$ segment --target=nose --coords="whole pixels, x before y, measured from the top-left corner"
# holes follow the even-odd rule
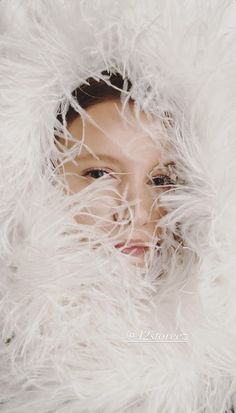
[[[149,202],[148,201],[147,196],[145,197],[146,196],[139,197],[141,196],[136,196],[136,198],[134,198],[135,204],[133,208],[133,216],[135,225],[138,227],[145,225],[149,223],[151,219],[151,206]]]
[[[129,202],[131,202],[131,206],[124,208],[120,214],[115,216],[115,220],[128,220],[130,223],[132,219],[135,227],[141,227],[149,224],[154,218],[154,209],[152,204],[154,199],[150,196],[150,192],[143,184],[141,187],[140,183],[135,184],[134,182],[126,184],[125,189],[125,199]]]

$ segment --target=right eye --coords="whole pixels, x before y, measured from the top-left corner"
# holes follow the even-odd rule
[[[94,179],[98,179],[105,175],[106,174],[110,174],[110,171],[108,171],[104,169],[103,169],[92,168],[88,170],[82,175],[85,176],[89,176]]]
[[[174,184],[174,183],[169,176],[163,175],[158,175],[152,178],[152,183],[156,186],[173,186]]]

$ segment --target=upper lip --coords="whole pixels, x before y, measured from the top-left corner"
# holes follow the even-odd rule
[[[148,246],[146,242],[145,244],[145,241],[138,239],[136,240],[130,240],[128,243],[127,241],[121,242],[115,245],[116,248],[123,248],[121,247],[129,248],[138,247],[147,248]]]

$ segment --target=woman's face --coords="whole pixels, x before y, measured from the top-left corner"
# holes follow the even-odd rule
[[[158,220],[166,211],[158,206],[158,195],[171,184],[169,168],[173,162],[165,156],[160,146],[138,127],[132,116],[133,104],[129,103],[129,116],[132,123],[124,122],[119,112],[121,105],[119,101],[115,99],[93,105],[86,110],[100,128],[86,120],[85,125],[83,146],[79,154],[74,158],[77,165],[70,161],[63,166],[66,174],[66,178],[70,191],[74,193],[80,191],[103,177],[107,177],[114,185],[121,197],[132,203],[133,219],[132,238],[128,240],[129,236],[119,238],[116,247],[122,252],[142,259],[147,251],[151,240],[160,240],[162,232],[158,225]],[[128,217],[129,210],[125,210],[121,213],[114,213],[114,208],[101,198],[87,209],[88,214],[81,214],[75,217],[78,223],[93,225],[98,222],[99,218],[109,217],[110,221],[103,220],[103,229],[113,235],[117,232],[117,223],[122,222]],[[81,118],[77,117],[68,128],[71,134],[78,140],[82,139],[83,125]],[[143,111],[141,115],[141,122],[149,122]],[[126,247],[122,249],[122,243],[129,241]],[[128,219],[125,225],[129,230],[130,223]],[[67,143],[67,147],[71,147],[71,143]],[[161,136],[161,122],[159,127]],[[95,154],[96,158],[92,155],[91,151]]]

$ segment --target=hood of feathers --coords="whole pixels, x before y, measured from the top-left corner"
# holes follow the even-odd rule
[[[0,327],[0,409],[2,413],[135,413],[230,413],[236,390],[236,316],[235,298],[236,238],[235,220],[236,190],[235,100],[236,92],[236,3],[232,0],[96,0],[92,1],[76,0],[1,0],[0,5]],[[73,152],[69,150],[62,155],[55,144],[55,132],[70,136],[65,123],[57,120],[58,111],[65,115],[69,104],[73,105],[83,118],[86,114],[73,97],[71,92],[90,77],[107,80],[104,70],[121,73],[132,81],[131,97],[135,100],[137,121],[141,110],[151,114],[154,120],[168,112],[173,116],[166,138],[171,145],[180,180],[176,190],[163,193],[160,201],[168,210],[161,223],[166,232],[159,250],[143,269],[114,249],[114,240],[101,233],[99,224],[92,227],[76,223],[74,217],[79,211],[99,199],[100,191],[115,191],[110,181],[104,180],[70,196],[65,193],[51,161],[58,163],[73,158]],[[155,139],[156,121],[149,125],[140,124],[148,136]]]

